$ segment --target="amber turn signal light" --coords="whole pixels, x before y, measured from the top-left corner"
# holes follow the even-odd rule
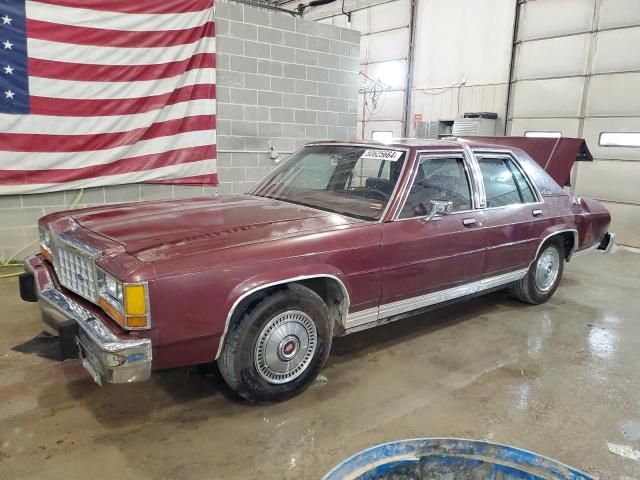
[[[40,252],[44,258],[50,262],[51,263],[53,263],[53,257],[50,251],[47,249],[42,245],[40,245]]]
[[[125,285],[125,314],[128,316],[142,316],[146,315],[146,296],[145,287],[142,285]]]

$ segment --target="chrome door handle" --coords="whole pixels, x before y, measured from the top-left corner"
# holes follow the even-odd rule
[[[475,218],[464,218],[462,222],[465,227],[469,227],[473,226],[477,223]]]
[[[538,217],[542,216],[542,212],[543,213],[541,209],[534,209],[533,211],[532,209],[532,214],[534,217]]]

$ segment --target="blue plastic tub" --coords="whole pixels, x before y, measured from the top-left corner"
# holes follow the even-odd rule
[[[509,446],[474,440],[424,438],[398,441],[379,445],[360,452],[341,463],[325,476],[323,480],[501,480],[594,480],[593,478],[573,468],[543,456]]]

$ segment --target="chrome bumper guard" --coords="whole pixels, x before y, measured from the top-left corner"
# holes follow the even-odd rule
[[[602,250],[605,254],[609,254],[614,250],[615,246],[615,233],[607,232],[603,237],[598,246],[596,250]]]
[[[150,376],[152,359],[151,341],[147,339],[135,339],[118,336],[108,329],[98,315],[91,312],[57,288],[40,254],[25,259],[25,268],[33,274],[37,298],[45,321],[48,325],[57,330],[60,325],[69,320],[74,320],[78,326],[76,340],[83,365],[98,384],[106,383],[129,383],[146,381]]]

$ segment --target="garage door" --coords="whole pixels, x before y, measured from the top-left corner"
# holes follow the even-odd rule
[[[617,234],[618,243],[640,248],[640,94],[640,3],[636,0],[534,0],[523,3],[520,13],[510,111],[510,131],[511,135],[540,134],[584,137],[595,159],[593,163],[583,162],[576,165],[572,177],[574,194],[597,198],[604,202],[613,215],[612,228]]]

